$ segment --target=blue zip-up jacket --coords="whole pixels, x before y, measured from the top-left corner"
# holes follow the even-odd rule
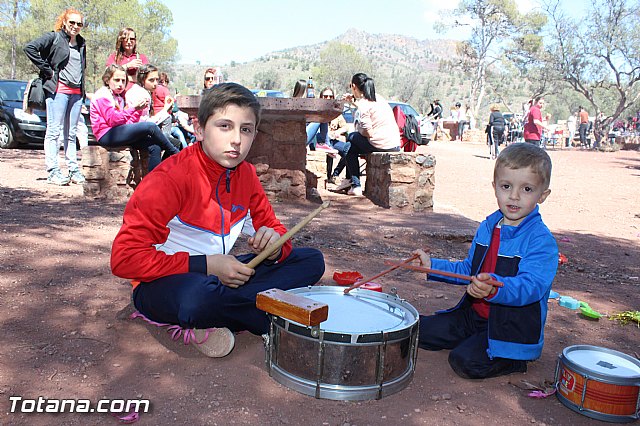
[[[537,206],[517,227],[502,225],[500,235],[500,243],[495,272],[491,274],[495,279],[504,283],[490,299],[490,310],[488,322],[488,355],[491,359],[497,357],[521,360],[533,360],[540,357],[544,341],[544,326],[547,314],[547,301],[557,269],[558,261],[558,248],[555,239],[543,222]],[[485,219],[480,225],[473,240],[468,256],[464,261],[456,262],[431,258],[431,268],[468,275],[477,275],[485,258],[491,239],[493,230],[503,216],[500,211],[496,211]],[[444,313],[462,308],[471,309],[472,297],[466,293],[457,305]],[[427,279],[463,285],[469,282],[441,276],[429,274]]]

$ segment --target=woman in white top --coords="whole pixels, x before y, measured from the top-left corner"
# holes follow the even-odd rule
[[[400,151],[400,133],[391,108],[385,99],[375,93],[374,81],[362,72],[352,76],[351,87],[352,94],[345,95],[344,99],[357,106],[358,119],[355,125],[355,132],[349,134],[347,140],[352,144],[346,156],[347,170],[347,180],[342,182],[337,189],[348,189],[348,195],[363,195],[360,180],[359,155],[376,152]]]

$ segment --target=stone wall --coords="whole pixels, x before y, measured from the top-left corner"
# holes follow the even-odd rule
[[[274,121],[263,121],[260,126],[258,134],[246,159],[249,162],[255,165],[258,176],[268,197],[272,200],[297,199],[304,199],[306,194],[305,160],[306,152],[306,136],[305,123],[300,121],[292,121],[276,120]]]
[[[369,154],[366,169],[366,180],[364,194],[375,204],[388,208],[410,208],[417,212],[433,208],[433,191],[435,187],[435,167],[436,161],[434,156],[425,154],[398,152],[377,152]]]
[[[100,146],[89,146],[82,149],[82,171],[86,179],[83,188],[84,195],[93,198],[118,199],[128,198],[147,171],[148,167],[148,153],[146,149],[141,151],[124,148],[118,148],[106,149]]]

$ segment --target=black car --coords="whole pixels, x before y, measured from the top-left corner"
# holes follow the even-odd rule
[[[23,144],[32,144],[43,145],[46,128],[46,112],[42,110],[34,110],[30,113],[25,112],[22,108],[23,104],[23,97],[28,82],[19,80],[0,80],[0,148],[6,149],[15,148]],[[88,129],[88,136],[89,144],[94,145],[96,141],[91,128],[88,114],[83,113]]]

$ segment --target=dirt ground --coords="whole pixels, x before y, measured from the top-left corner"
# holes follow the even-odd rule
[[[279,384],[266,373],[262,338],[245,333],[238,335],[235,350],[223,359],[207,359],[194,348],[173,342],[165,331],[128,318],[131,284],[110,274],[109,263],[110,245],[120,226],[124,204],[84,199],[80,186],[56,187],[46,184],[42,150],[0,150],[0,340],[0,424],[25,425],[65,424],[69,425],[118,424],[109,414],[10,414],[10,396],[98,400],[102,398],[151,400],[152,412],[141,414],[138,425],[176,424],[209,425],[247,424],[266,425],[375,425],[386,424],[427,425],[526,424],[569,425],[597,423],[568,409],[554,397],[535,399],[528,397],[524,381],[537,385],[553,381],[557,357],[568,346],[579,344],[602,346],[637,356],[640,351],[640,328],[603,318],[595,322],[550,300],[543,357],[529,365],[528,373],[478,381],[462,380],[448,367],[447,352],[419,351],[413,380],[403,391],[378,400],[351,402],[314,399]],[[626,151],[607,153],[574,150],[550,151],[554,164],[550,198],[540,207],[544,220],[555,235],[568,263],[559,267],[553,290],[589,303],[594,310],[607,314],[640,309],[640,152]],[[326,272],[319,284],[331,285],[334,270],[357,270],[367,276],[385,270],[384,259],[404,259],[415,247],[430,247],[437,257],[464,258],[477,223],[497,207],[490,185],[493,163],[484,144],[438,143],[419,148],[437,157],[434,211],[417,214],[375,207],[368,200],[320,191],[334,204],[294,237],[294,245],[320,248],[326,257]],[[460,287],[424,281],[421,274],[402,270],[379,279],[387,293],[392,287],[423,314],[454,305],[463,292]],[[277,203],[274,207],[281,220],[290,227],[316,207],[310,203]]]

